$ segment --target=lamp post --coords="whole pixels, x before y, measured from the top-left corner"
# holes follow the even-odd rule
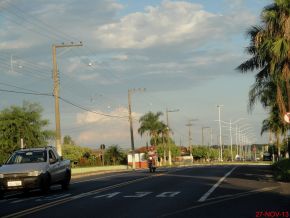
[[[233,146],[232,131],[232,125],[239,122],[240,121],[246,118],[239,118],[239,119],[233,122],[230,120],[230,122],[220,121],[224,123],[229,124],[230,137],[230,141],[231,155],[231,161],[233,161]],[[236,136],[236,145],[238,149],[237,140],[237,134]],[[236,130],[237,132],[237,127]],[[238,150],[237,153],[238,155]]]
[[[169,118],[168,113],[173,112],[178,112],[179,110],[180,109],[168,110],[168,108],[166,108],[166,119],[168,130],[169,131],[168,134],[170,137],[170,131],[169,122]],[[168,149],[168,158],[169,164],[171,167],[172,163],[172,158],[170,146],[169,144]],[[168,144],[168,139],[167,142]]]
[[[222,142],[222,137],[221,122],[221,107],[223,107],[223,105],[217,105],[218,110],[218,114],[219,120],[218,118],[219,124],[219,141],[220,149],[220,153],[219,157],[220,161],[223,161],[223,157]]]
[[[244,129],[239,130],[240,147],[240,152],[241,150],[244,152],[242,152],[245,159],[246,154],[245,156],[246,150],[244,149],[245,147],[243,146],[245,146],[247,142],[247,138],[249,138],[245,135],[250,133],[246,131],[253,128],[252,127],[247,125],[248,127]]]

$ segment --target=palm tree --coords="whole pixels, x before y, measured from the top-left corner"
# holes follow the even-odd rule
[[[122,151],[118,145],[111,145],[105,152],[105,157],[107,160],[107,162],[111,163],[112,161],[113,165],[116,165],[116,163],[120,163],[124,158],[124,156],[122,152]]]
[[[246,51],[247,53],[251,55],[251,58],[237,67],[239,71],[243,72],[258,70],[255,83],[252,87],[249,93],[249,108],[251,112],[258,99],[261,102],[263,107],[270,111],[268,119],[264,120],[261,133],[271,130],[275,133],[277,141],[277,146],[279,149],[279,138],[281,134],[285,133],[287,127],[283,121],[283,117],[286,111],[290,111],[290,86],[289,82],[290,78],[290,0],[274,0],[274,3],[264,8],[261,14],[262,26],[253,26],[247,32],[250,38],[250,44]]]
[[[260,85],[263,80],[273,79],[276,83],[276,95],[275,100],[279,108],[281,119],[288,108],[290,112],[290,87],[289,83],[290,75],[290,16],[289,18],[290,10],[290,0],[275,0],[274,3],[264,8],[261,15],[263,26],[255,26],[249,29],[248,34],[251,39],[250,46],[245,50],[249,54],[253,56],[236,68],[242,72],[259,70],[256,76],[256,83]]]
[[[152,138],[151,139],[150,141],[154,143],[154,145],[157,145],[158,143],[158,138],[160,134],[162,129],[166,126],[163,122],[159,120],[160,116],[164,114],[161,112],[157,112],[156,114],[150,111],[144,115],[139,119],[140,126],[138,130],[138,132],[141,136],[146,132],[150,134],[148,135]]]

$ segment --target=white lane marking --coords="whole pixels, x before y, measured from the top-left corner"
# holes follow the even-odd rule
[[[16,200],[9,203],[13,203],[13,204],[27,201],[36,199],[37,198],[39,197],[31,197],[29,198]]]
[[[5,203],[3,202],[7,203],[5,202],[17,200],[20,198],[12,198],[10,199],[6,199],[0,200],[0,203]]]
[[[278,186],[274,187],[267,187],[259,189],[249,191],[245,192],[241,192],[241,193],[225,195],[211,198],[206,199],[209,201],[221,199],[236,197],[241,197],[246,196],[252,194],[264,192],[273,190],[279,188]]]
[[[192,210],[198,208],[207,207],[211,205],[217,204],[223,202],[240,198],[251,195],[265,192],[269,191],[280,188],[278,187],[267,187],[269,188],[265,188],[254,190],[247,192],[239,194],[238,194],[221,199],[214,199],[211,201],[207,201],[200,204],[194,205],[190,207],[175,211],[170,213],[164,214],[158,217],[169,217],[167,216],[173,217],[175,214],[175,217],[179,217],[181,213]]]
[[[199,202],[204,202],[215,189],[223,182],[226,178],[227,177],[237,168],[237,166],[233,168],[220,179],[215,185],[210,188],[212,189],[208,189],[210,190],[204,194],[198,201]]]
[[[73,181],[69,183],[71,184],[75,184],[87,182],[100,180],[112,177],[117,177],[117,176],[129,174],[129,172],[127,173],[117,174],[116,176],[116,174],[105,176],[94,178],[85,180],[77,181]]]
[[[94,198],[101,198],[102,197],[111,198],[121,193],[122,192],[114,192],[112,193],[106,194],[93,197]]]
[[[160,194],[155,197],[174,197],[180,193],[181,192],[164,192]]]
[[[153,192],[135,192],[136,195],[123,196],[123,197],[128,198],[141,198],[152,193]]]
[[[37,199],[36,202],[45,201],[55,200],[67,197],[73,195],[71,194],[63,194],[61,195],[56,195],[45,197],[46,198]]]

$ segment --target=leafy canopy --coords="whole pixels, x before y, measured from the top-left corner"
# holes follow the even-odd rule
[[[15,150],[20,149],[22,137],[24,144],[26,148],[35,147],[42,147],[48,145],[49,140],[53,139],[54,133],[51,131],[43,129],[50,123],[46,119],[42,119],[41,114],[43,110],[39,104],[35,103],[24,102],[22,107],[16,106],[12,106],[1,111],[0,112],[0,151],[1,153],[0,162],[2,162]]]

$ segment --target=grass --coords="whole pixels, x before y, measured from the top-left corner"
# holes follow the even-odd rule
[[[272,166],[273,166],[274,174],[275,178],[280,181],[290,182],[290,159],[284,159],[274,163]]]

